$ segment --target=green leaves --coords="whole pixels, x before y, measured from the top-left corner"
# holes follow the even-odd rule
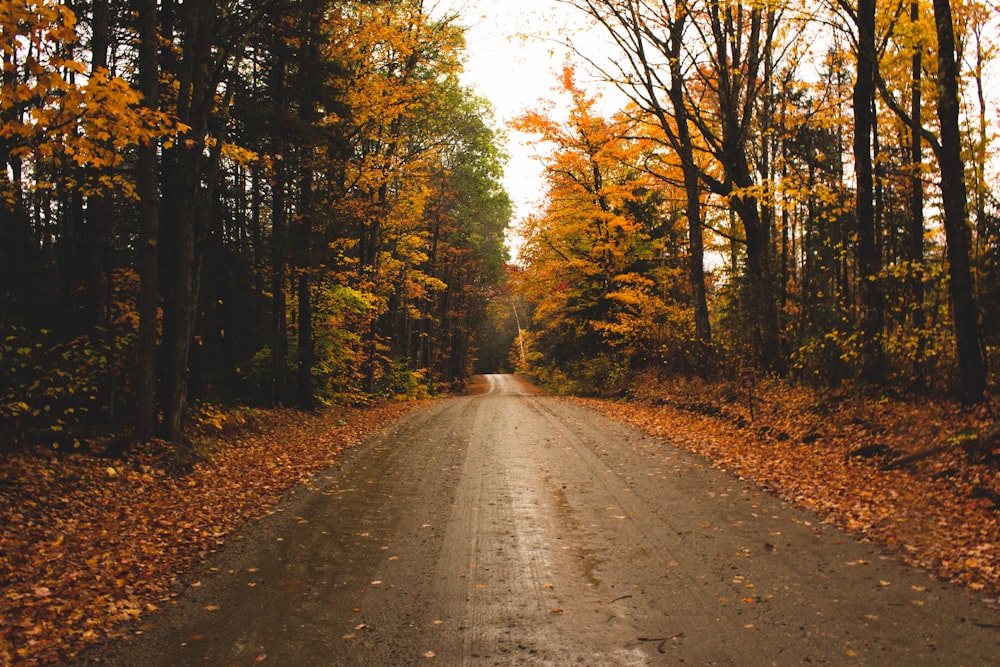
[[[9,325],[1,328],[3,341],[0,345],[0,366],[7,370],[0,378],[0,436],[11,442],[19,442],[29,436],[58,445],[67,441],[63,434],[93,417],[90,412],[97,409],[98,384],[96,380],[106,368],[107,355],[82,338],[64,342],[54,340],[51,332],[30,330]]]

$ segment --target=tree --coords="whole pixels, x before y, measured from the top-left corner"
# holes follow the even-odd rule
[[[780,322],[775,295],[770,220],[762,214],[761,185],[751,163],[757,106],[763,86],[763,55],[772,47],[777,24],[771,6],[709,2],[697,4],[624,0],[568,0],[601,22],[620,49],[624,60],[616,64],[619,73],[608,77],[643,107],[667,121],[660,126],[693,172],[687,141],[680,136],[688,122],[696,128],[709,161],[698,161],[698,181],[716,195],[724,199],[738,216],[743,229],[742,242],[746,250],[746,291],[756,362],[770,370],[782,371],[785,365],[780,343]],[[660,72],[671,72],[672,81],[665,83]],[[689,196],[689,217],[693,211],[693,196]],[[689,229],[701,226],[689,220]]]
[[[151,138],[139,144],[137,159],[137,192],[139,199],[139,239],[136,262],[140,279],[140,291],[138,297],[138,332],[136,378],[136,433],[141,440],[147,440],[155,433],[156,409],[156,351],[159,303],[159,254],[158,249],[160,196],[158,170],[158,144]],[[159,107],[159,42],[157,0],[142,0],[136,11],[138,40],[138,83],[145,107],[154,111]]]
[[[956,56],[955,28],[949,0],[934,0],[935,33],[937,40],[937,115],[940,137],[925,127],[898,102],[883,77],[878,77],[877,83],[881,97],[897,116],[915,130],[919,127],[919,135],[932,147],[941,171],[940,182],[948,271],[948,287],[952,311],[952,320],[959,371],[960,393],[964,402],[975,403],[983,399],[986,386],[986,368],[981,345],[976,301],[971,268],[971,231],[969,226],[968,201],[959,117],[958,60]]]
[[[626,53],[629,69],[621,68],[623,87],[630,98],[655,120],[667,144],[677,156],[681,164],[686,202],[685,214],[687,222],[689,251],[688,274],[693,300],[694,325],[701,356],[706,356],[711,345],[711,331],[705,283],[701,172],[702,167],[696,156],[696,146],[685,96],[686,76],[683,57],[684,41],[688,34],[690,7],[685,3],[678,3],[672,7],[663,2],[660,13],[642,14],[637,3],[587,2],[580,4],[603,25],[617,45]],[[663,58],[662,62],[654,60],[654,53]]]
[[[856,211],[858,235],[858,263],[861,299],[860,347],[862,358],[862,375],[869,383],[882,380],[882,343],[883,310],[877,277],[880,269],[880,262],[875,215],[875,202],[872,154],[872,136],[876,121],[874,105],[875,95],[876,50],[875,46],[876,24],[876,0],[859,0],[856,12],[845,5],[848,12],[853,12],[857,30],[857,70],[853,97],[854,119],[854,155],[856,186]]]
[[[183,422],[188,400],[188,365],[195,331],[203,225],[200,192],[203,185],[212,186],[212,180],[204,178],[218,162],[225,139],[225,122],[229,107],[226,103],[218,104],[217,89],[225,82],[231,83],[243,59],[250,30],[276,0],[237,6],[225,12],[212,0],[186,3],[178,18],[177,5],[171,0],[163,4],[168,38],[179,40],[178,58],[168,61],[177,83],[173,111],[187,129],[183,139],[165,151],[161,165],[164,170],[164,216],[173,222],[161,230],[162,254],[166,287],[164,294],[164,390],[166,397],[164,409],[164,434],[170,441],[181,442],[184,433]],[[171,26],[175,17],[180,19],[178,27]]]
[[[983,400],[986,386],[986,370],[979,339],[978,314],[974,295],[970,264],[971,240],[967,207],[967,195],[959,118],[958,67],[955,48],[955,34],[950,0],[933,0],[938,47],[938,116],[942,138],[937,152],[941,170],[941,186],[949,270],[949,291],[951,296],[963,402],[976,403]]]
[[[528,265],[519,281],[525,297],[533,306],[532,352],[544,354],[545,362],[537,365],[542,376],[574,378],[570,386],[593,392],[634,365],[666,360],[686,360],[688,367],[700,349],[691,327],[690,297],[677,284],[682,274],[680,258],[673,254],[679,239],[677,206],[656,187],[663,182],[651,175],[644,165],[654,160],[655,141],[635,137],[641,124],[625,113],[608,120],[596,113],[596,99],[585,92],[576,81],[574,69],[563,68],[561,87],[570,102],[569,118],[563,123],[544,111],[530,111],[516,121],[516,128],[536,135],[554,150],[545,160],[549,203],[543,212],[529,220],[522,256]]]

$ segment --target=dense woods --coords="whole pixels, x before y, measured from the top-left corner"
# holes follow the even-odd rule
[[[996,9],[978,2],[902,2],[756,3],[703,1],[565,0],[593,19],[610,45],[603,51],[575,44],[586,66],[626,100],[614,115],[571,66],[562,75],[562,98],[571,110],[565,118],[549,109],[530,110],[519,119],[519,128],[546,142],[547,205],[527,222],[518,290],[531,309],[533,325],[524,335],[529,370],[543,380],[572,391],[615,392],[637,368],[707,376],[765,372],[822,387],[856,384],[959,397],[968,404],[983,400],[1000,329],[996,313],[998,217],[992,151],[997,108],[988,91],[996,63]]]
[[[537,137],[546,168],[544,205],[519,225],[525,243],[513,265],[503,244],[512,206],[501,185],[504,157],[488,104],[459,82],[466,45],[458,17],[431,18],[422,1],[95,2],[3,2],[3,52],[0,324],[4,365],[0,419],[4,443],[44,440],[71,447],[97,428],[183,442],[186,415],[231,403],[299,407],[415,395],[458,384],[475,370],[517,368],[563,390],[612,393],[636,370],[703,375],[754,370],[821,386],[858,383],[982,401],[991,380],[989,361],[1000,337],[998,246],[1000,221],[991,174],[995,113],[988,88],[995,65],[995,9],[973,2],[831,2],[823,5],[615,0],[565,0],[608,38],[605,50],[576,48],[581,59],[555,74],[562,106],[527,110],[512,126]],[[591,83],[596,73],[624,102],[610,114]]]
[[[185,419],[193,406],[240,404],[310,407],[336,402],[361,403],[383,396],[413,396],[462,381],[473,369],[479,328],[508,256],[502,242],[512,206],[500,183],[504,159],[486,102],[459,83],[465,43],[454,17],[430,19],[419,1],[391,2],[326,1],[204,2],[94,0],[90,2],[1,2],[0,7],[3,65],[0,136],[3,171],[0,183],[0,360],[0,438],[6,445],[26,441],[79,447],[96,428],[184,442]]]
[[[225,535],[408,407],[379,399],[424,397],[461,386],[473,372],[516,370],[555,390],[635,399],[593,404],[715,461],[852,531],[873,538],[941,576],[996,593],[1000,444],[995,398],[1000,327],[1000,204],[997,197],[997,7],[980,0],[786,0],[556,0],[591,20],[607,45],[572,44],[578,57],[553,73],[554,99],[513,119],[512,129],[533,136],[544,167],[542,206],[519,221],[501,181],[507,156],[489,104],[460,81],[467,44],[462,21],[418,0],[0,0],[0,527],[0,618],[0,663],[61,664],[172,598],[176,574],[222,544]],[[511,223],[522,241],[512,261],[504,242]]]

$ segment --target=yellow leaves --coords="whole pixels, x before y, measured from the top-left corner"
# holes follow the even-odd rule
[[[260,155],[256,152],[228,142],[223,144],[221,151],[224,157],[234,162],[245,166],[257,161],[260,159]]]
[[[76,42],[74,14],[65,6],[46,3],[9,2],[0,17],[0,32],[5,38],[1,48],[9,55],[3,66],[11,81],[0,87],[0,136],[17,138],[12,149],[18,156],[61,165],[67,162],[83,167],[114,169],[123,165],[126,149],[139,143],[169,136],[174,130],[166,116],[138,108],[140,96],[127,80],[111,76],[105,67],[92,72],[88,64],[62,56]],[[68,187],[79,187],[90,193],[121,186],[127,196],[132,192],[122,171],[102,180],[86,183],[69,182]]]

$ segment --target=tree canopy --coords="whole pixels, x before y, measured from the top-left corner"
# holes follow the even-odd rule
[[[505,158],[488,103],[458,81],[466,42],[455,17],[431,18],[420,1],[125,2],[98,0],[92,3],[0,2],[4,83],[0,92],[0,152],[4,167],[0,184],[0,322],[5,373],[0,396],[0,417],[5,441],[44,440],[78,446],[90,428],[107,426],[184,443],[184,417],[196,401],[309,406],[335,402],[364,403],[382,396],[415,396],[460,382],[472,372],[488,301],[506,274],[504,238],[512,206],[500,182]]]
[[[0,92],[0,323],[5,371],[0,400],[0,435],[6,443],[41,440],[72,447],[100,427],[184,443],[185,417],[201,402],[312,406],[432,393],[483,369],[516,368],[568,390],[610,392],[637,369],[702,375],[751,369],[827,386],[856,382],[982,400],[995,378],[988,371],[1000,334],[1000,227],[991,159],[995,131],[989,75],[996,63],[995,12],[974,2],[748,3],[711,0],[565,0],[611,39],[612,49],[582,56],[556,75],[569,112],[528,108],[512,126],[537,138],[545,165],[544,204],[520,223],[524,250],[511,265],[504,242],[513,207],[501,184],[506,156],[487,102],[461,83],[466,36],[456,16],[431,16],[421,1],[94,2],[0,2],[3,68]],[[622,95],[619,111],[606,114],[581,74],[586,69]]]
[[[975,3],[919,2],[745,3],[710,0],[564,0],[591,19],[612,45],[602,52],[575,47],[584,65],[623,99],[619,115],[604,118],[591,109],[581,122],[578,91],[565,84],[564,95],[573,101],[569,124],[557,130],[541,110],[524,115],[520,123],[552,147],[543,155],[549,199],[544,211],[524,224],[526,240],[521,292],[532,307],[527,370],[570,389],[585,384],[599,391],[615,391],[616,379],[650,366],[668,372],[712,374],[753,369],[827,386],[848,382],[957,395],[970,404],[983,400],[989,379],[986,373],[998,334],[993,312],[996,209],[988,147],[994,135],[988,85],[996,47],[985,26],[997,27],[997,15]],[[643,205],[616,200],[606,188],[620,186],[627,171],[632,194],[641,193]],[[611,142],[587,145],[597,127],[614,136],[616,156],[599,163]],[[610,222],[618,234],[612,252],[600,227]],[[592,160],[585,179],[569,160]],[[644,261],[612,262],[645,251]],[[629,322],[622,317],[627,282]]]

